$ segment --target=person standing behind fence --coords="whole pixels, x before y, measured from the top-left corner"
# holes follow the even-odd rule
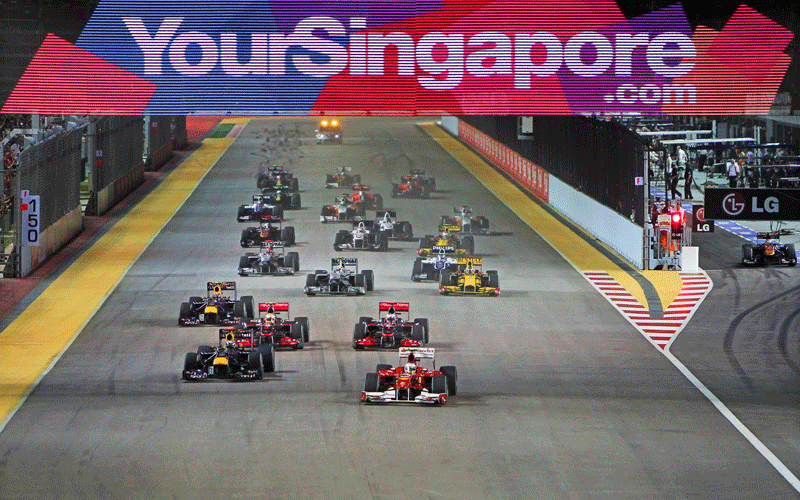
[[[693,195],[691,190],[691,186],[693,181],[693,170],[691,166],[687,164],[684,173],[684,199],[693,200]]]
[[[727,165],[727,175],[729,179],[729,186],[732,188],[736,188],[738,179],[741,173],[740,167],[737,162],[733,159],[729,159]]]
[[[679,170],[677,164],[676,165],[674,154],[671,158],[671,162],[670,174],[668,180],[667,179],[669,189],[670,189],[672,199],[679,199],[680,195],[678,191],[679,174]]]

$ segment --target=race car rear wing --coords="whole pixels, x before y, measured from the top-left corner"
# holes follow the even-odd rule
[[[235,328],[230,327],[219,329],[219,338],[220,342],[225,341],[233,341],[252,340],[253,336],[253,332],[249,329]]]
[[[780,232],[778,231],[774,231],[776,232],[757,232],[756,235],[756,239],[763,239],[761,240],[772,239],[779,240],[780,236]]]
[[[410,172],[411,175],[425,175],[426,172],[424,170],[418,169],[411,169]]]
[[[278,223],[282,222],[282,218],[281,216],[273,215],[262,215],[261,217],[261,221],[262,223],[273,222],[278,222]]]
[[[389,311],[391,307],[398,312],[408,312],[411,305],[407,302],[379,302],[379,311],[382,312]]]
[[[363,227],[367,230],[372,230],[377,222],[373,220],[353,220],[353,228],[358,228],[363,223]]]
[[[347,267],[354,267],[358,270],[358,259],[353,257],[336,257],[331,259],[331,267],[334,268],[340,265]]]
[[[376,219],[383,219],[386,213],[387,214],[388,212],[390,219],[395,219],[396,217],[396,211],[392,210],[378,210],[380,211],[376,211]]]
[[[267,302],[258,304],[259,318],[263,317],[263,313],[267,313],[278,314],[282,312],[286,312],[288,316],[284,319],[289,319],[289,302]]]
[[[459,214],[468,214],[472,213],[472,208],[468,206],[464,205],[459,207],[454,207],[453,212]]]
[[[439,227],[438,231],[441,232],[448,232],[452,233],[461,231],[461,226],[456,224],[441,224]]]
[[[409,353],[413,353],[417,359],[435,359],[435,348],[409,347],[404,347],[399,349],[399,358],[407,358]]]
[[[284,248],[285,246],[285,242],[281,240],[268,240],[267,242],[263,243],[262,243],[260,248],[263,250],[269,247],[273,248]]]
[[[467,265],[471,263],[474,266],[482,266],[482,258],[471,257],[468,257],[464,258],[458,258],[457,261],[457,265]]]

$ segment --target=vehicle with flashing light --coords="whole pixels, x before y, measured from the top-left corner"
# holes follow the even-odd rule
[[[332,118],[321,119],[316,132],[316,139],[318,144],[333,142],[340,144],[343,142],[342,131],[342,126],[340,120]]]

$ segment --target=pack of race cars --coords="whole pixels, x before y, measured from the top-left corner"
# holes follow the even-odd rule
[[[375,290],[375,274],[372,269],[361,269],[356,256],[359,251],[385,252],[400,242],[418,241],[410,277],[416,282],[433,281],[442,295],[478,295],[497,296],[500,292],[497,271],[481,271],[482,259],[474,257],[476,235],[490,234],[488,218],[474,215],[467,205],[453,208],[453,213],[442,215],[436,233],[415,238],[411,222],[398,217],[398,210],[384,208],[382,195],[363,182],[361,175],[342,165],[326,177],[324,187],[343,190],[331,204],[323,206],[320,213],[320,223],[348,223],[347,229],[337,224],[331,235],[334,251],[329,268],[303,273],[306,277],[302,291],[306,296],[329,295],[362,296]],[[217,325],[217,345],[203,345],[185,355],[182,378],[188,381],[215,379],[234,380],[259,380],[276,369],[276,350],[303,350],[311,340],[308,316],[290,317],[288,302],[260,297],[257,303],[252,295],[238,296],[237,284],[231,281],[207,282],[206,297],[191,297],[179,306],[179,326]],[[397,402],[431,404],[443,404],[456,393],[456,369],[450,365],[436,369],[433,349],[426,347],[431,340],[427,317],[410,317],[410,301],[382,301],[378,302],[377,316],[360,316],[353,326],[352,348],[356,350],[396,350],[409,362],[402,366],[379,365],[374,373],[367,374],[360,401],[367,403]],[[301,208],[300,181],[283,167],[273,165],[258,169],[255,186],[258,190],[249,203],[238,207],[237,221],[250,224],[241,231],[240,246],[249,250],[240,257],[237,272],[240,276],[293,276],[301,273],[300,251],[286,250],[298,244],[294,226],[286,224],[284,217],[288,211]],[[436,189],[436,180],[417,168],[391,184],[391,198],[428,198]],[[341,123],[334,119],[321,120],[316,136],[318,143],[342,143]],[[430,368],[417,364],[428,360],[434,363]]]

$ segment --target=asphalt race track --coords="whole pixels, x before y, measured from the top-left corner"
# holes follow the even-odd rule
[[[393,498],[595,498],[600,499],[789,498],[794,490],[704,397],[562,258],[417,127],[414,119],[344,119],[344,145],[317,145],[313,139],[314,119],[253,120],[132,268],[87,327],[0,433],[0,498],[264,498],[268,499]],[[362,298],[303,296],[304,273],[329,266],[335,230],[348,225],[320,224],[318,210],[341,190],[325,190],[324,176],[342,164],[350,166],[420,235],[433,232],[440,215],[452,212],[453,205],[470,204],[504,236],[476,236],[476,251],[500,276],[501,297],[440,297],[434,284],[409,281],[416,243],[390,243],[389,253],[358,253],[360,268],[375,269],[375,292]],[[312,342],[302,351],[277,353],[278,372],[262,381],[187,383],[179,380],[184,354],[216,339],[214,327],[177,328],[178,303],[204,293],[206,280],[236,279],[242,295],[254,295],[257,300],[289,300],[293,315],[310,316]],[[771,348],[748,329],[753,325],[772,326],[761,314],[778,309],[771,304],[738,323],[731,347],[747,377],[717,367],[730,364],[726,354],[705,358],[706,343],[720,351],[726,332],[708,328],[729,323],[746,300],[762,301],[741,287],[735,306],[717,281],[726,271],[711,275],[717,287],[673,349],[682,360],[702,351],[696,362],[717,379],[727,398],[739,402],[764,427],[776,420],[787,465],[797,471],[796,400],[785,400],[797,383],[797,318],[786,330],[793,371],[770,377],[777,359],[760,358],[758,349]],[[381,362],[396,362],[396,352],[356,352],[349,346],[357,317],[376,314],[379,299],[410,300],[413,317],[428,317],[438,363],[459,367],[459,394],[442,408],[365,406],[358,401],[365,374]],[[303,140],[299,151],[282,154],[300,179],[304,209],[285,213],[298,234],[301,274],[293,277],[236,277],[241,225],[235,222],[236,208],[255,192],[255,167],[265,154],[282,147],[276,139],[296,126]],[[391,200],[389,183],[411,167],[425,168],[441,190],[428,200]],[[786,312],[795,311],[799,291],[786,294]],[[763,283],[791,288],[776,277]]]

